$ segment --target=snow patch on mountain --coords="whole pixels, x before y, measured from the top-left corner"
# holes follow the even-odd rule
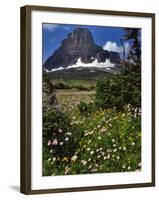
[[[84,63],[80,60],[82,59],[80,57],[75,64],[67,67],[65,69],[64,67],[54,68],[50,71],[46,69],[44,70],[47,72],[52,72],[61,70],[65,70],[73,68],[84,67],[82,68],[87,67],[87,68],[91,67],[104,68],[112,68],[116,65],[115,64],[110,62],[110,59],[106,59],[105,62],[101,62],[99,63],[97,59],[93,59],[95,60],[91,63]]]

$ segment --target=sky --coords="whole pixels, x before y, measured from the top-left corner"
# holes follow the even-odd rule
[[[74,25],[64,24],[57,24],[43,23],[42,27],[43,43],[43,63],[45,62],[48,57],[52,55],[55,50],[61,45],[61,41],[67,37],[68,33],[72,32],[74,29],[79,27],[82,28],[88,28],[91,33],[96,44],[103,47],[103,49],[110,51],[114,51],[119,52],[122,57],[122,55],[123,49],[120,42],[120,39],[123,38],[124,31],[123,28],[117,27],[97,26]],[[125,46],[126,51],[128,51],[130,47],[130,44],[126,41]]]

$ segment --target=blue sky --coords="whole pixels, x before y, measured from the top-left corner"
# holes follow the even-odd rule
[[[75,28],[79,27],[88,28],[92,35],[96,44],[101,46],[105,48],[103,49],[118,51],[121,55],[123,50],[121,46],[120,40],[123,36],[124,32],[123,28],[117,27],[89,26],[79,25],[59,24],[51,24],[47,23],[42,25],[43,41],[43,64],[47,58],[51,55],[52,55],[55,50],[61,45],[61,41],[67,37],[68,33],[72,32]],[[126,45],[128,49],[129,47],[129,43],[127,43]]]

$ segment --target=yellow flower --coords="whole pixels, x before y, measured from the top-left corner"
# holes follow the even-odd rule
[[[63,157],[62,161],[68,161],[68,157]]]

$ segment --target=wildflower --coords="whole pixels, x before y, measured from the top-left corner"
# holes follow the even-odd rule
[[[100,158],[101,156],[102,155],[98,155],[97,158]]]
[[[68,172],[70,171],[70,168],[67,166],[66,165],[65,171],[65,175],[69,173]]]
[[[70,139],[67,137],[66,136],[65,141],[68,141]]]
[[[64,143],[65,142],[60,142],[60,146],[62,146]]]
[[[136,114],[138,110],[137,106],[134,111],[135,111]]]
[[[99,135],[98,140],[101,140],[101,136],[100,137]]]
[[[88,143],[89,145],[91,142],[91,140],[89,140]]]
[[[117,156],[117,160],[121,159],[120,158],[120,156]]]
[[[104,156],[104,160],[108,159],[106,158],[108,157]]]
[[[70,132],[68,132],[65,134],[71,136],[73,134]]]
[[[92,149],[88,148],[87,147],[87,151],[90,151]]]
[[[93,130],[89,132],[89,135],[92,135],[93,134]]]
[[[55,138],[52,142],[52,145],[57,145],[58,144],[58,140],[56,139]]]
[[[104,156],[106,154],[103,152],[101,152],[102,156]]]
[[[101,127],[100,123],[97,127],[97,128],[101,128]]]
[[[116,144],[113,144],[113,147],[116,147]]]
[[[58,129],[58,132],[61,133],[63,132],[62,129]]]
[[[91,151],[90,154],[93,155],[94,153],[94,151]]]
[[[124,169],[127,167],[124,165],[121,167]]]
[[[87,161],[83,160],[81,161],[83,165],[86,165],[87,163]]]
[[[135,142],[132,142],[131,145],[134,146],[135,144]]]
[[[72,162],[73,161],[76,161],[77,157],[77,155],[75,155],[71,157]]]
[[[104,149],[102,148],[98,149],[101,151]]]
[[[65,157],[61,160],[66,161],[68,161],[68,159],[69,158]]]
[[[50,146],[51,144],[51,140],[49,140],[47,145]]]
[[[84,136],[85,136],[89,135],[89,132],[85,132]]]
[[[127,169],[130,170],[131,168],[129,165]]]
[[[108,154],[107,157],[107,159],[110,159],[110,154]]]
[[[126,147],[123,147],[123,150],[126,151]]]
[[[114,149],[114,152],[118,151],[116,150],[118,149]]]
[[[119,147],[119,150],[123,149],[121,148],[123,147]]]
[[[115,139],[112,139],[112,142],[115,142]]]
[[[91,160],[91,158],[89,158],[88,161],[89,163]]]
[[[92,166],[91,164],[88,168],[88,169],[92,168]]]
[[[51,161],[51,157],[50,159],[49,157],[47,161]]]
[[[56,157],[53,157],[52,160],[55,161],[56,161]]]

